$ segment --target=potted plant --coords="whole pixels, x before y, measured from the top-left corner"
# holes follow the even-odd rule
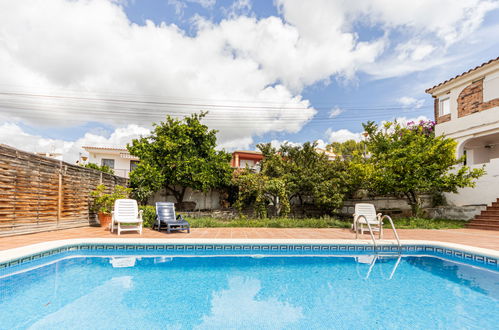
[[[112,212],[114,203],[117,199],[121,199],[128,198],[131,189],[118,185],[115,186],[112,193],[106,193],[106,185],[101,184],[96,187],[96,189],[89,194],[94,198],[93,202],[92,211],[97,212],[100,226],[107,230],[112,220]]]

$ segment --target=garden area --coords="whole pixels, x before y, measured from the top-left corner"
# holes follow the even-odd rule
[[[206,216],[190,216],[189,211],[185,216],[193,228],[210,227],[335,228],[350,228],[352,220],[339,212],[347,200],[362,198],[367,199],[378,196],[391,196],[405,200],[410,209],[410,214],[393,219],[397,228],[422,228],[426,229],[463,228],[466,221],[428,218],[423,207],[423,196],[430,196],[432,206],[446,205],[443,193],[454,192],[463,187],[473,187],[477,178],[484,174],[484,169],[471,169],[462,165],[463,159],[457,159],[455,155],[456,141],[442,136],[436,136],[434,132],[434,122],[428,121],[404,124],[388,122],[381,125],[370,122],[363,124],[364,139],[360,141],[333,142],[327,146],[327,150],[335,155],[333,159],[323,152],[318,152],[317,142],[306,142],[300,145],[286,143],[278,147],[265,143],[256,145],[264,157],[257,168],[234,168],[230,166],[231,154],[217,147],[216,131],[203,124],[202,120],[206,113],[199,113],[180,119],[167,116],[166,121],[155,124],[152,134],[132,141],[127,147],[131,155],[138,157],[141,163],[130,173],[129,188],[118,187],[114,194],[103,195],[108,205],[99,211],[109,212],[113,202],[117,197],[129,196],[139,201],[144,217],[144,226],[150,227],[154,221],[155,209],[151,202],[152,197],[159,191],[174,198],[177,211],[181,214],[188,189],[201,192],[218,191],[223,198],[219,207],[233,210],[237,215],[228,219]],[[94,197],[102,197],[103,187],[99,193],[95,192]]]

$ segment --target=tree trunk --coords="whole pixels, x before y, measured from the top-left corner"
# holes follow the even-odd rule
[[[185,195],[186,189],[186,187],[181,187],[183,188],[179,191],[175,189],[175,187],[166,186],[165,189],[168,191],[170,191],[176,200],[177,203],[182,203]]]
[[[405,194],[408,200],[408,204],[410,205],[411,209],[411,215],[414,217],[421,217],[422,215],[422,211],[421,202],[419,197],[416,192],[411,191]]]

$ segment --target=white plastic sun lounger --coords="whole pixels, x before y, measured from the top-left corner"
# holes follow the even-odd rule
[[[137,231],[142,235],[142,229],[143,221],[142,216],[143,210],[138,211],[138,206],[136,201],[132,199],[119,199],[115,201],[114,210],[112,213],[111,231],[112,233],[116,229],[119,236],[123,231]]]
[[[379,237],[381,240],[383,233],[383,222],[381,218],[382,214],[381,213],[377,213],[373,204],[365,203],[356,203],[355,206],[355,212],[353,215],[354,218],[353,223],[353,228],[356,233],[360,230],[361,234],[364,234],[364,231],[368,231],[367,223],[368,221],[373,231],[379,231]],[[366,228],[363,226],[366,225]]]

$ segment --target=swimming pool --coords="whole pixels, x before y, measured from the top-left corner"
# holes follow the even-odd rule
[[[181,246],[159,245],[80,245],[66,247],[59,251],[50,251],[41,257],[9,264],[0,271],[0,328],[67,329],[137,329],[322,329],[326,328],[349,329],[400,329],[469,328],[486,329],[497,327],[499,320],[499,273],[492,259],[480,264],[479,255],[468,260],[456,250],[454,255],[434,247],[423,246],[405,247],[403,256],[392,252],[392,248],[374,254],[369,247],[314,245],[236,245],[187,245]]]

